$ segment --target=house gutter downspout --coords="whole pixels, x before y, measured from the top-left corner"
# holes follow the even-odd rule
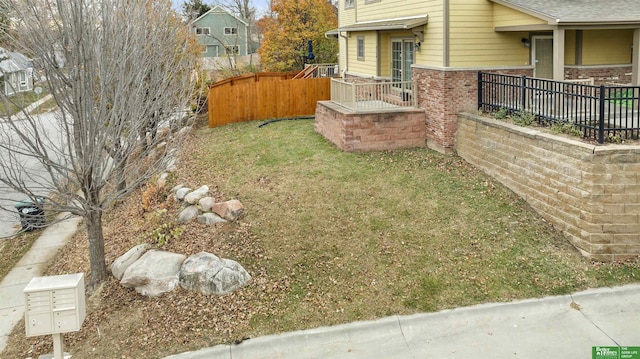
[[[344,79],[348,68],[349,59],[348,44],[348,32],[344,32],[347,34],[343,35],[342,31],[338,31],[339,36],[345,39],[345,55],[346,53],[345,60],[345,65],[341,72],[341,77]]]
[[[450,43],[450,18],[449,20],[450,14],[450,5],[449,0],[443,0],[443,67],[449,67],[450,65],[449,49]]]

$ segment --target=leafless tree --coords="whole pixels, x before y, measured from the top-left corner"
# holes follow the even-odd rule
[[[197,44],[171,7],[169,0],[0,0],[9,10],[19,37],[15,46],[36,55],[46,77],[47,84],[60,110],[46,119],[55,122],[57,135],[45,135],[41,117],[23,112],[15,116],[5,116],[0,143],[0,183],[36,201],[39,196],[44,198],[43,206],[46,211],[66,211],[84,218],[88,235],[91,283],[97,284],[107,277],[102,226],[103,211],[169,166],[181,137],[179,132],[186,121],[184,109],[192,95],[197,55]],[[32,169],[34,161],[41,170],[34,174]],[[64,58],[64,67],[60,66],[60,58]],[[12,99],[4,97],[7,104]]]

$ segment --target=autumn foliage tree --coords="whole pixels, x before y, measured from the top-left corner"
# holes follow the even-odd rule
[[[264,68],[269,71],[287,71],[303,69],[308,51],[308,41],[312,40],[315,63],[332,63],[337,61],[338,45],[336,40],[326,38],[324,34],[328,31],[337,27],[337,10],[328,0],[273,0],[271,9],[272,15],[258,21],[257,25],[261,28],[264,38],[258,51]]]

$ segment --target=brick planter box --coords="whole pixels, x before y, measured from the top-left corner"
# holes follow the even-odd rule
[[[426,138],[425,110],[419,109],[382,110],[378,112],[356,112],[329,101],[321,101],[316,104],[315,130],[343,151],[348,152],[361,152],[416,147],[424,147]]]

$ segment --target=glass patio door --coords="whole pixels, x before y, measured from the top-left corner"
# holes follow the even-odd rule
[[[414,63],[414,43],[413,39],[399,39],[397,40],[392,40],[391,72],[393,82],[407,81],[411,81],[412,75],[411,65]]]

